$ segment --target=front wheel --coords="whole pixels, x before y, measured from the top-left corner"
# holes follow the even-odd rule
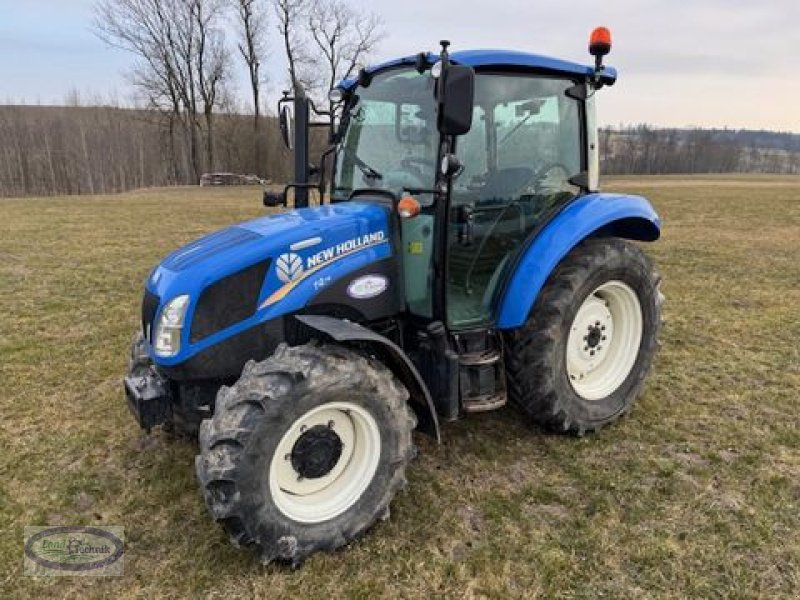
[[[225,527],[235,545],[254,544],[265,562],[278,559],[297,564],[315,550],[331,550],[348,543],[381,518],[388,516],[389,504],[398,489],[405,484],[405,468],[413,453],[411,433],[416,422],[406,402],[407,391],[384,366],[343,347],[306,345],[291,348],[283,345],[266,361],[247,363],[240,378],[233,387],[220,389],[215,414],[200,427],[201,454],[196,458],[196,470],[210,514]]]
[[[556,268],[538,298],[528,322],[521,329],[508,333],[506,339],[506,358],[509,398],[539,424],[551,430],[581,435],[610,423],[629,410],[642,388],[658,343],[663,297],[659,290],[660,279],[651,262],[638,246],[617,238],[596,238],[582,242]]]

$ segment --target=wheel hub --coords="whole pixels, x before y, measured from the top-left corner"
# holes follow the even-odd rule
[[[605,301],[595,296],[591,296],[584,303],[578,312],[573,323],[570,334],[568,354],[570,368],[569,372],[571,380],[582,380],[601,364],[605,357],[613,337],[613,316]]]
[[[609,281],[594,290],[584,301],[576,313],[568,336],[566,352],[567,373],[574,390],[583,398],[589,400],[599,400],[610,394],[622,383],[633,366],[642,336],[642,314],[637,295],[629,285],[619,281]]]
[[[314,408],[298,418],[281,437],[269,466],[269,487],[276,505],[286,516],[299,522],[316,523],[330,519],[349,508],[362,494],[373,478],[381,456],[381,442],[380,429],[371,413],[359,404],[343,401],[332,401]]]
[[[598,346],[603,336],[601,328],[596,325],[591,325],[593,326],[589,326],[589,332],[586,338],[586,343],[590,348],[594,348]]]
[[[305,431],[296,441],[291,451],[291,465],[301,478],[314,479],[322,477],[328,474],[338,462],[341,456],[343,445],[341,439],[333,429],[332,424],[328,426],[319,424]]]

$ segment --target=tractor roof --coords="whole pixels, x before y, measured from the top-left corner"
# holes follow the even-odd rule
[[[589,77],[594,75],[595,71],[593,66],[573,62],[531,53],[507,50],[478,49],[454,52],[450,54],[451,61],[458,64],[467,65],[477,69],[482,68],[500,68],[516,70],[539,70],[563,74]],[[402,65],[414,65],[417,59],[417,55],[412,55],[384,62],[366,69],[368,73],[374,73],[389,68]],[[617,72],[615,68],[606,66],[601,76],[604,83],[613,84],[617,77]],[[340,87],[350,90],[356,83],[356,77],[341,82]],[[439,54],[427,53],[428,61],[434,62],[439,59]]]

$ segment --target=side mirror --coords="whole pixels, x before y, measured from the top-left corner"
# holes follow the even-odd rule
[[[439,132],[444,135],[462,135],[467,133],[471,128],[474,98],[474,85],[475,73],[471,67],[451,64],[443,71],[439,81],[439,109],[437,123]]]
[[[287,206],[287,200],[285,190],[282,192],[273,192],[265,191],[263,195],[263,202],[264,206],[269,207]]]
[[[284,106],[281,111],[279,121],[282,138],[285,145],[289,150],[293,149],[292,130],[292,116],[288,106]]]

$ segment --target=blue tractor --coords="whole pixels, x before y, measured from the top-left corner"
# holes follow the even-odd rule
[[[520,52],[480,50],[449,53],[446,41],[438,53],[420,53],[363,70],[330,92],[332,111],[319,111],[299,90],[282,100],[281,121],[286,143],[294,147],[296,179],[282,194],[265,194],[265,205],[285,205],[288,189],[294,189],[295,209],[231,226],[189,244],[166,257],[147,278],[142,309],[142,333],[134,342],[125,387],[128,404],[143,429],[158,427],[200,438],[195,470],[210,512],[237,545],[254,545],[264,561],[280,560],[298,564],[313,551],[340,548],[386,515],[395,493],[406,484],[405,470],[414,455],[413,429],[440,439],[440,423],[499,408],[509,401],[533,421],[552,431],[581,435],[609,424],[628,411],[639,394],[657,347],[662,302],[657,271],[635,241],[655,241],[660,235],[659,217],[645,198],[600,192],[595,93],[616,80],[616,71],[601,60],[610,51],[610,34],[601,27],[591,37],[592,66]],[[329,175],[308,165],[310,114],[327,115]],[[307,207],[311,189],[320,191],[320,206]]]

